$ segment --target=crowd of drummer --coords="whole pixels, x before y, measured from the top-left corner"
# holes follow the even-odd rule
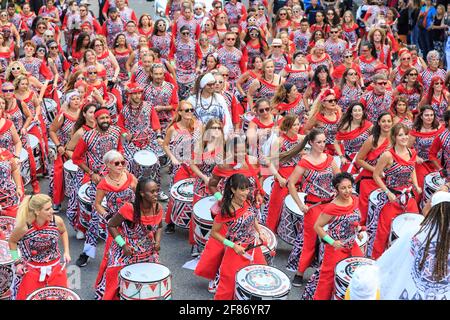
[[[86,240],[76,264],[82,268],[95,258],[99,239],[107,241],[95,286],[97,299],[118,299],[118,274],[123,266],[141,262],[158,262],[164,219],[166,235],[175,232],[176,226],[188,229],[192,257],[200,256],[195,274],[210,280],[208,290],[218,299],[233,299],[236,272],[250,263],[267,263],[258,241],[267,245],[267,233],[277,235],[293,247],[286,267],[295,273],[292,286],[306,285],[302,299],[332,299],[334,287],[334,268],[339,261],[353,255],[379,259],[389,246],[392,220],[405,213],[421,215],[422,232],[441,226],[438,239],[428,235],[424,255],[418,272],[433,280],[421,290],[435,288],[439,297],[447,295],[435,286],[448,278],[448,217],[437,209],[423,219],[423,212],[428,212],[433,193],[440,189],[448,192],[450,165],[450,117],[448,81],[440,52],[407,45],[397,33],[397,10],[378,1],[356,15],[346,2],[325,8],[316,2],[290,1],[280,7],[278,0],[268,13],[265,1],[251,1],[249,8],[235,0],[225,3],[215,0],[209,12],[201,2],[169,1],[165,17],[154,21],[148,13],[138,17],[125,0],[105,1],[98,22],[88,3],[72,1],[63,7],[51,0],[34,13],[29,3],[11,4],[0,12],[0,58],[1,66],[0,124],[1,216],[15,218],[15,228],[5,235],[18,276],[2,296],[23,299],[33,291],[47,285],[67,286],[64,266],[71,262],[68,233],[62,218],[52,213],[64,213],[78,240]],[[193,206],[205,197],[214,197],[209,239],[196,240]],[[161,188],[161,170],[170,172],[170,198]],[[50,181],[49,196],[39,193],[43,178]],[[306,284],[303,276],[308,267],[317,270]],[[25,196],[27,183],[31,183],[32,196]],[[271,183],[268,193],[263,187],[265,179]],[[186,186],[194,192],[186,201]],[[445,208],[449,200],[434,203]],[[423,267],[428,258],[436,265]],[[66,196],[68,201],[65,212],[61,207]],[[63,243],[63,254],[58,247],[59,238]],[[168,201],[166,209],[158,202]]]

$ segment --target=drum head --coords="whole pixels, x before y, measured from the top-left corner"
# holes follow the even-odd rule
[[[28,134],[30,142],[30,145],[32,149],[36,148],[38,146],[39,142],[38,138],[35,136],[31,134]]]
[[[70,159],[66,161],[63,165],[64,169],[68,171],[75,172],[78,170],[78,166],[74,164],[72,160]]]
[[[22,163],[28,159],[29,157],[27,152],[23,147],[20,154],[20,163]]]
[[[213,220],[210,209],[217,201],[215,197],[214,196],[210,196],[200,199],[193,207],[193,211],[195,218],[196,219],[200,221],[208,221],[212,222]]]
[[[7,241],[0,240],[0,265],[9,264],[13,262],[12,257],[10,254],[9,247],[9,245]],[[1,274],[0,276],[0,280],[2,278]],[[0,271],[2,270],[1,268]]]
[[[445,181],[441,176],[439,172],[434,172],[425,176],[425,184],[436,187],[436,190],[445,183]]]
[[[28,296],[26,300],[81,300],[81,298],[73,291],[69,289],[61,287],[52,286],[50,287],[42,288],[35,291]]]
[[[263,185],[263,189],[266,194],[266,195],[270,195],[273,187],[274,181],[274,176],[270,176],[264,180]]]
[[[154,263],[135,263],[125,267],[121,269],[120,274],[120,278],[128,281],[142,283],[149,283],[158,282],[170,276],[171,274],[170,270],[162,264]]]
[[[284,296],[288,294],[291,288],[291,284],[289,278],[283,272],[276,268],[264,265],[252,265],[242,268],[236,275],[236,285],[248,292],[260,297],[266,297],[268,298]]]
[[[57,104],[55,100],[49,98],[45,98],[43,99],[43,103],[42,105],[44,106],[45,110],[50,111],[57,110]]]
[[[375,260],[369,259],[370,258],[358,257],[350,257],[340,261],[336,266],[335,271],[335,275],[344,281],[348,284],[350,283],[351,279],[356,268],[362,265],[371,265],[375,264]]]
[[[275,250],[277,247],[277,240],[275,234],[268,228],[262,225],[260,225],[260,228],[261,232],[266,238],[268,242],[268,246],[270,249],[271,250]],[[260,247],[262,248],[263,253],[268,253],[269,251],[269,249],[265,246]]]
[[[377,189],[370,193],[369,200],[371,203],[376,204],[383,200],[380,198],[382,197],[384,192],[383,193],[382,189]]]
[[[293,199],[291,195],[287,195],[285,199],[285,204],[287,208],[295,214],[303,216],[304,214],[299,208],[295,201]],[[305,201],[306,194],[304,193],[298,192],[298,195],[303,202]]]
[[[393,231],[399,238],[410,230],[417,230],[418,232],[421,223],[424,219],[424,216],[420,214],[414,213],[405,213],[396,217],[392,222],[392,229]]]
[[[16,219],[12,217],[4,216],[0,216],[0,239],[8,240],[15,226],[15,223]]]
[[[193,193],[195,178],[188,178],[190,179],[185,179],[180,181],[173,185],[170,191],[171,194],[174,199],[186,202],[191,202],[193,198]]]
[[[136,163],[144,167],[148,167],[152,166],[156,164],[158,160],[157,156],[152,151],[146,150],[140,150],[135,153],[133,157]]]

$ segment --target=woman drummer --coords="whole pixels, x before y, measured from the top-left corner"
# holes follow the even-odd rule
[[[318,277],[318,280],[314,295],[314,300],[331,300],[334,284],[335,267],[338,262],[349,257],[360,256],[364,255],[356,242],[356,238],[362,227],[359,227],[360,215],[358,205],[358,198],[353,194],[353,190],[354,179],[350,173],[344,172],[336,175],[333,179],[333,185],[337,192],[336,198],[330,203],[323,208],[322,212],[315,223],[314,228],[318,235],[326,244],[323,258]],[[323,229],[328,224],[328,231]]]
[[[378,118],[372,129],[372,134],[363,144],[356,157],[355,163],[359,166],[363,168],[356,179],[358,185],[357,188],[359,196],[359,206],[361,214],[361,225],[366,225],[369,203],[369,197],[372,192],[379,188],[373,179],[373,172],[376,164],[380,156],[388,147],[390,143],[389,139],[389,135],[393,121],[391,113],[383,112]]]
[[[109,251],[107,264],[105,274],[105,291],[103,295],[103,300],[114,300],[118,299],[118,283],[119,273],[122,268],[133,263],[139,263],[143,262],[158,263],[162,231],[163,208],[158,202],[159,186],[152,180],[148,178],[143,178],[137,183],[134,203],[125,203],[111,219],[108,224],[108,231],[114,241],[112,241]]]
[[[237,173],[242,174],[248,178],[250,182],[252,192],[249,196],[250,203],[255,207],[259,208],[262,202],[262,190],[260,180],[260,169],[256,158],[248,155],[245,140],[239,136],[235,136],[227,141],[225,148],[225,158],[223,164],[216,165],[209,180],[208,189],[218,200],[222,198],[220,190],[223,190],[223,186],[233,174]],[[215,292],[214,278],[216,278],[224,252],[223,245],[215,239],[210,237],[206,245],[199,262],[194,272],[197,275],[211,280],[208,289],[211,292]],[[221,232],[224,236],[226,231],[224,227]]]
[[[359,171],[359,167],[353,162],[358,152],[361,148],[364,142],[368,140],[372,127],[371,122],[367,120],[367,117],[364,106],[359,102],[353,102],[349,107],[339,122],[336,137],[334,144],[336,154],[339,156],[341,165],[341,170],[355,174]]]
[[[181,180],[193,177],[193,173],[188,165],[191,161],[194,129],[196,128],[197,122],[194,118],[194,108],[188,101],[180,101],[176,114],[172,122],[167,129],[165,138],[162,147],[172,163],[170,174],[173,177],[171,182],[170,187]],[[167,233],[171,233],[175,232],[175,224],[171,221],[171,216],[173,204],[173,200],[171,198],[167,208],[165,221],[167,224],[165,231]]]
[[[248,250],[249,246],[268,241],[261,232],[257,217],[257,209],[249,202],[248,197],[251,191],[251,184],[248,178],[241,174],[233,174],[226,182],[222,201],[219,204],[220,208],[220,212],[215,218],[211,233],[211,237],[220,243],[225,247],[224,254],[220,266],[220,278],[216,293],[214,297],[215,300],[229,300],[233,299],[234,293],[236,273],[242,268],[252,263],[265,265],[266,263],[260,247]],[[227,231],[225,236],[221,233],[224,225]],[[254,258],[252,262],[248,259],[250,257]]]
[[[292,149],[300,144],[304,138],[304,136],[299,134],[300,122],[296,115],[286,115],[283,120],[280,127],[281,135],[271,146],[271,159],[269,168],[274,176],[274,183],[268,205],[268,211],[266,223],[266,226],[274,232],[276,232],[280,218],[282,208],[285,198],[289,193],[287,186],[287,180],[294,170],[296,165],[300,159],[300,153],[292,153]],[[276,168],[274,162],[279,160],[279,168]]]
[[[297,153],[303,150],[308,142],[312,150],[301,158],[288,180],[288,186],[289,192],[295,202],[304,214],[303,241],[303,245],[296,239],[291,255],[288,262],[290,268],[298,268],[292,284],[299,287],[303,281],[303,275],[307,268],[310,267],[313,261],[316,249],[317,235],[314,230],[314,225],[325,204],[329,203],[332,199],[334,195],[331,182],[334,175],[340,172],[338,165],[334,161],[333,157],[325,152],[326,145],[325,144],[326,138],[325,134],[317,129],[313,129],[305,138],[302,143],[292,149],[292,152]],[[301,190],[307,194],[304,203],[299,197],[297,191],[297,185],[301,185]],[[298,258],[298,265],[294,264]]]
[[[60,113],[56,117],[50,126],[49,131],[49,135],[51,139],[55,144],[57,149],[57,156],[54,162],[53,170],[50,174],[50,188],[52,194],[55,212],[58,212],[61,206],[61,204],[64,198],[64,181],[63,166],[64,162],[68,160],[66,153],[66,146],[70,140],[73,128],[78,118],[80,110],[80,94],[75,90],[66,93],[66,103]]]
[[[15,218],[18,210],[18,205],[24,194],[22,180],[20,174],[20,165],[13,154],[7,149],[0,147],[0,176],[2,177],[0,180],[0,216],[9,216]]]
[[[376,259],[386,250],[390,230],[393,219],[400,214],[407,212],[412,213],[418,213],[418,208],[415,199],[416,195],[413,193],[412,186],[419,196],[422,192],[422,188],[418,184],[415,169],[415,164],[417,156],[416,151],[408,148],[409,136],[409,128],[404,125],[399,123],[394,126],[391,130],[390,135],[391,148],[384,152],[374,169],[373,176],[374,180],[378,186],[386,194],[388,201],[383,207],[380,212],[379,217],[370,217],[373,221],[378,222],[375,234],[372,233],[369,225],[369,233],[374,240],[372,252],[370,244],[368,254],[372,253],[373,258]]]
[[[135,199],[135,191],[137,183],[137,179],[130,173],[126,169],[126,162],[122,154],[115,150],[109,150],[103,157],[103,161],[106,165],[108,169],[108,173],[100,182],[97,187],[95,203],[95,207],[100,216],[100,226],[103,222],[107,223],[115,213],[119,212],[120,208],[127,203],[133,203]],[[101,300],[104,292],[105,271],[108,259],[108,253],[113,239],[109,234],[105,246],[103,258],[98,274],[96,282],[96,300]],[[101,204],[106,197],[106,208]]]
[[[196,177],[194,184],[194,189],[193,206],[200,200],[210,194],[208,187],[209,181],[215,166],[218,165],[223,164],[223,153],[225,140],[224,138],[223,125],[221,121],[217,119],[210,119],[204,128],[201,140],[196,145],[196,149],[194,149],[194,156],[191,160],[190,166]],[[199,255],[198,249],[199,249],[194,240],[193,234],[194,228],[193,219],[191,219],[189,231],[189,241],[192,246],[191,255],[194,257]]]
[[[23,274],[19,285],[16,300],[25,300],[29,294],[38,289],[48,286],[54,286],[67,287],[67,275],[63,266],[71,262],[68,234],[64,222],[62,218],[53,214],[52,203],[51,199],[48,195],[39,194],[26,197],[20,205],[16,221],[16,226],[9,239],[9,243],[10,253],[16,265],[19,274]],[[59,248],[58,243],[61,238],[64,252],[62,255]],[[62,256],[65,264],[61,265]],[[21,257],[19,257],[18,248],[20,249]]]

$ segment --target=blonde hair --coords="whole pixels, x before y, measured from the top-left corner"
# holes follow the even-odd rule
[[[18,66],[22,74],[26,75],[27,73],[27,72],[24,66],[21,62],[17,61],[14,61],[10,63],[6,69],[5,76],[6,81],[11,81],[13,80],[9,78],[12,76],[12,67],[17,66]]]
[[[172,122],[169,125],[167,129],[174,125],[176,123],[181,121],[182,119],[182,117],[179,112],[181,111],[181,106],[183,105],[187,105],[194,109],[193,105],[189,102],[187,100],[183,100],[179,102],[175,115],[173,118]],[[195,120],[196,119],[192,118],[189,124],[189,128],[188,129],[191,133],[194,132]]]
[[[16,227],[23,228],[32,223],[36,220],[36,213],[44,208],[45,205],[52,202],[52,200],[49,195],[43,194],[38,194],[31,196],[26,196],[20,205],[18,211],[16,218]]]
[[[24,75],[19,75],[18,77],[14,79],[13,83],[15,90],[18,90],[19,85],[22,80],[27,80],[28,82],[29,84],[29,82],[28,78]]]

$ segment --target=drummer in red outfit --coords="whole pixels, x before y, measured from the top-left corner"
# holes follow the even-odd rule
[[[284,201],[289,192],[287,185],[287,180],[294,170],[296,165],[300,159],[300,154],[290,152],[292,149],[300,144],[305,136],[298,134],[300,127],[300,122],[296,115],[287,115],[283,120],[280,128],[281,134],[279,138],[272,144],[272,155],[269,168],[274,176],[274,182],[268,206],[268,214],[266,224],[266,226],[274,232],[276,232],[279,222]],[[276,168],[274,162],[279,159],[279,168]]]
[[[20,174],[20,164],[16,160],[13,154],[8,150],[0,146],[0,174],[1,178],[0,183],[0,216],[16,217],[18,205],[24,194],[23,189],[22,180]]]
[[[372,134],[363,144],[356,157],[355,164],[363,168],[356,179],[358,185],[357,188],[359,195],[359,205],[361,216],[361,225],[366,225],[369,204],[368,203],[370,194],[375,190],[379,188],[378,187],[373,178],[373,172],[376,164],[379,158],[388,147],[390,143],[389,138],[389,133],[392,127],[393,121],[392,114],[385,112],[379,116],[377,122],[373,125]]]
[[[373,245],[372,257],[377,260],[387,247],[392,221],[395,217],[406,212],[411,213],[419,213],[415,199],[416,195],[411,188],[414,187],[419,196],[422,192],[422,188],[418,184],[415,169],[415,165],[417,157],[416,151],[408,148],[409,134],[409,129],[404,124],[398,123],[391,129],[390,138],[392,147],[383,153],[374,170],[373,177],[378,186],[385,192],[390,202],[385,204],[380,213],[376,233],[368,236],[375,239]],[[369,244],[368,255],[370,255],[370,246]]]
[[[219,200],[221,197],[220,190],[223,190],[223,186],[233,174],[239,173],[244,175],[250,180],[251,188],[254,192],[250,194],[250,202],[253,207],[259,207],[263,201],[261,184],[259,180],[260,176],[260,171],[256,158],[247,155],[246,145],[244,140],[240,136],[236,136],[228,140],[226,147],[225,159],[224,164],[216,166],[213,170],[208,186],[210,193],[215,195]],[[199,262],[194,272],[197,275],[212,280],[215,278],[220,266],[224,252],[224,248],[222,244],[211,236],[208,240]],[[221,229],[222,235],[226,235],[226,225]],[[215,290],[212,282],[207,290]],[[219,213],[213,211],[213,215]]]
[[[334,174],[341,172],[338,166],[334,161],[333,157],[325,153],[326,143],[326,135],[317,129],[313,129],[305,138],[301,144],[292,150],[299,152],[305,147],[306,143],[311,144],[311,149],[310,153],[303,156],[292,173],[288,180],[288,188],[290,194],[304,215],[303,245],[298,263],[297,272],[294,278],[293,285],[298,286],[303,282],[303,275],[307,268],[311,266],[315,255],[317,235],[314,229],[314,225],[324,206],[332,200],[334,193],[331,183]],[[305,204],[299,197],[297,191],[297,185],[301,185],[301,190],[307,194]],[[294,246],[293,251],[300,250]]]
[[[248,197],[251,191],[251,184],[248,178],[241,174],[233,174],[228,180],[225,186],[223,199],[220,203],[220,213],[215,218],[211,233],[211,237],[220,243],[225,247],[224,254],[220,267],[220,278],[216,293],[214,297],[215,300],[232,300],[234,296],[235,282],[236,273],[242,268],[251,264],[266,264],[265,258],[260,246],[246,251],[250,245],[258,245],[259,243],[267,241],[261,233],[260,227],[257,220],[257,209],[248,201]],[[226,226],[226,235],[224,236],[222,232],[223,226]]]
[[[314,226],[314,230],[317,232],[318,236],[326,242],[325,247],[324,255],[320,269],[319,277],[313,300],[331,300],[334,285],[335,267],[338,262],[349,257],[360,256],[364,255],[356,242],[356,238],[362,227],[359,227],[360,215],[358,204],[358,198],[352,194],[354,181],[351,174],[344,172],[336,175],[333,179],[333,185],[337,192],[336,198],[330,203],[324,207]],[[328,231],[323,230],[324,225],[328,225]]]
[[[108,255],[108,264],[105,277],[105,292],[103,296],[103,300],[118,300],[119,273],[122,268],[130,264],[146,262],[155,263],[159,263],[159,255],[162,232],[163,207],[158,203],[159,186],[152,180],[148,178],[144,178],[138,181],[136,189],[134,204],[126,203],[113,217],[108,224],[109,233],[114,240],[111,245]]]
[[[48,286],[54,286],[67,287],[67,276],[66,272],[61,264],[61,256],[63,256],[64,262],[64,266],[71,262],[68,234],[64,222],[62,218],[53,214],[52,203],[51,199],[48,195],[40,194],[36,194],[25,198],[20,207],[16,222],[16,226],[9,239],[9,243],[10,253],[16,265],[18,274],[22,275],[16,298],[18,300],[25,300],[29,294],[38,289]],[[65,254],[62,255],[59,248],[58,243],[61,238]],[[19,257],[18,246],[20,250],[21,258]]]

